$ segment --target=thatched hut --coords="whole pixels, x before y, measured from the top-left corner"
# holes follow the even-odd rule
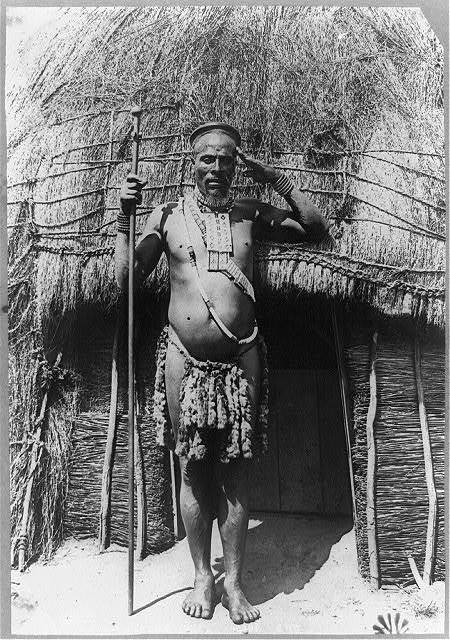
[[[272,413],[270,427],[271,453],[259,470],[252,502],[254,509],[328,514],[353,513],[361,573],[377,584],[408,583],[416,566],[431,578],[444,576],[444,447],[445,433],[444,348],[445,234],[443,124],[443,51],[419,10],[337,7],[145,7],[68,9],[23,52],[25,75],[10,91],[8,103],[17,120],[9,136],[8,215],[10,234],[10,354],[13,563],[50,554],[66,535],[97,536],[108,425],[117,428],[108,450],[114,460],[110,519],[102,521],[104,539],[125,543],[126,484],[123,369],[119,357],[117,402],[111,395],[111,349],[122,341],[116,326],[118,293],[113,275],[113,248],[119,184],[130,167],[130,104],[140,102],[143,106],[141,169],[149,181],[138,217],[138,229],[156,202],[176,199],[192,187],[187,136],[196,124],[207,119],[231,120],[242,131],[246,150],[284,169],[319,206],[332,224],[330,239],[320,245],[261,242],[254,253],[259,317],[270,349]],[[155,341],[164,321],[167,301],[167,266],[163,258],[138,298],[138,398],[137,499],[142,552],[161,550],[174,542],[172,485],[177,479],[166,452],[156,447],[150,415]],[[239,173],[234,192],[277,201],[271,191],[250,185]]]

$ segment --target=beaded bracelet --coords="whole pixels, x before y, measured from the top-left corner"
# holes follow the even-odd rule
[[[130,221],[129,217],[122,213],[117,214],[117,232],[128,233],[129,233],[130,227]]]
[[[273,184],[273,188],[280,196],[287,197],[291,192],[294,187],[294,185],[291,181],[285,174],[281,174]]]

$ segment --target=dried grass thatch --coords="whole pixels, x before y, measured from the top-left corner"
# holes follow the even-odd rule
[[[137,8],[74,10],[62,13],[58,31],[22,90],[11,96],[11,109],[20,109],[22,120],[10,137],[9,222],[31,225],[37,275],[37,312],[40,316],[75,308],[80,302],[113,304],[116,296],[112,264],[112,248],[119,184],[129,168],[129,104],[141,100],[144,109],[141,171],[150,179],[141,213],[142,219],[155,202],[176,198],[192,184],[186,134],[203,119],[229,119],[242,130],[247,150],[286,169],[333,223],[331,247],[261,247],[257,257],[261,283],[280,289],[294,288],[367,301],[388,314],[417,314],[436,325],[443,325],[444,266],[444,189],[442,79],[442,50],[418,11],[407,9],[257,7]],[[271,200],[272,194],[256,189],[237,176],[237,193],[257,193]]]
[[[321,246],[261,243],[256,252],[257,288],[322,294],[339,299],[367,303],[387,315],[408,315],[438,327],[443,327],[445,262],[442,50],[419,10],[345,7],[179,7],[74,8],[61,10],[59,19],[24,49],[21,69],[8,96],[8,109],[15,114],[16,126],[9,134],[8,219],[10,231],[11,372],[18,377],[18,361],[27,369],[12,398],[12,432],[20,442],[36,433],[39,384],[30,376],[39,352],[53,361],[57,320],[64,317],[59,330],[69,331],[67,320],[85,304],[111,310],[117,301],[112,259],[119,186],[130,165],[130,104],[137,101],[143,105],[141,171],[149,180],[138,221],[140,229],[155,203],[175,199],[192,185],[187,137],[193,126],[206,119],[229,120],[241,129],[246,150],[286,170],[332,222],[331,241]],[[234,191],[271,200],[274,194],[249,184],[238,174]],[[165,291],[168,269],[163,259],[149,285],[153,292]],[[22,505],[23,487],[13,487],[13,500]],[[23,474],[30,470],[30,456],[24,456]],[[19,535],[19,515],[13,517],[13,530]],[[67,407],[72,407],[72,390],[67,387]]]

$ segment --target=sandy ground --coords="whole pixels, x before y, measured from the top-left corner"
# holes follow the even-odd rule
[[[285,634],[296,635],[319,634],[373,634],[378,614],[398,611],[409,620],[409,632],[422,635],[444,633],[444,583],[436,583],[427,593],[420,595],[417,588],[373,591],[358,575],[354,533],[348,520],[329,520],[312,517],[263,516],[250,520],[244,576],[249,600],[260,607],[261,619],[252,624],[234,625],[222,605],[218,603],[212,621],[191,619],[181,611],[181,604],[192,582],[192,570],[186,540],[180,541],[171,549],[158,555],[150,556],[135,565],[135,614],[127,616],[127,550],[114,545],[105,553],[98,555],[95,540],[67,541],[48,564],[35,563],[24,574],[12,571],[12,633],[19,635],[103,634],[108,635],[143,634],[191,634],[195,637],[205,634]],[[213,532],[212,557],[220,592],[223,564],[219,535],[215,523]]]

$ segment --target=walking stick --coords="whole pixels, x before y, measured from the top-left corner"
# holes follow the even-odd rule
[[[134,319],[134,278],[135,242],[135,220],[136,206],[131,209],[130,222],[129,245],[128,280],[128,615],[132,615],[133,611],[134,583],[134,428]],[[139,135],[141,108],[134,105],[131,111],[133,119],[132,166],[132,172],[137,175],[138,169]]]

